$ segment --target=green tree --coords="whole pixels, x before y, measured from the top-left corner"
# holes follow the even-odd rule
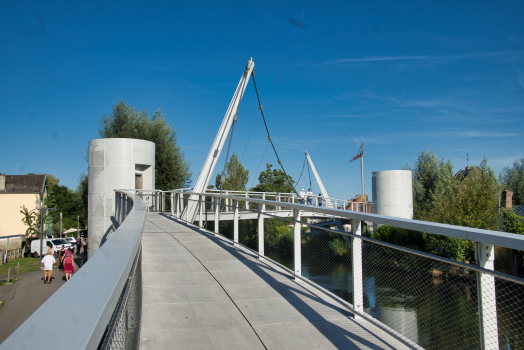
[[[272,164],[266,163],[266,170],[261,172],[259,178],[259,184],[254,187],[250,189],[250,191],[263,192],[269,192],[290,193],[294,192],[293,183],[294,185],[294,180],[289,176],[286,177],[286,174],[282,170],[278,169],[272,169]]]
[[[429,221],[436,221],[433,215],[433,211],[435,204],[441,197],[444,191],[445,181],[453,176],[451,162],[443,159],[439,160],[434,153],[425,150],[418,155],[413,170],[409,166],[405,167],[413,171],[413,183],[414,219]]]
[[[504,217],[504,223],[508,232],[524,235],[524,218],[518,215],[513,211],[506,211]]]
[[[225,181],[222,187],[222,190],[242,191],[246,191],[246,185],[249,179],[249,171],[244,168],[238,159],[237,155],[233,153],[229,161],[226,166]],[[217,174],[215,182],[216,189],[220,189],[220,184],[221,174]]]
[[[78,194],[67,187],[56,184],[51,190],[46,202],[48,207],[56,208],[56,210],[51,211],[50,214],[53,219],[53,232],[59,232],[60,218],[60,213],[62,213],[62,228],[64,231],[72,228],[77,228],[77,216],[84,216],[81,200],[81,198]]]
[[[505,184],[507,189],[513,190],[513,205],[524,205],[524,158],[521,159],[515,161],[512,167],[505,167],[502,172],[502,179]]]
[[[159,108],[151,118],[145,109],[140,111],[136,108],[131,107],[122,100],[113,106],[113,112],[107,116],[105,113],[99,124],[99,134],[101,138],[132,138],[150,141],[155,143],[155,184],[157,189],[166,190],[185,187],[189,186],[191,174],[189,164],[185,161],[183,152],[177,144],[177,136],[176,132],[166,120],[164,115]]]
[[[22,221],[27,227],[26,232],[26,243],[29,248],[31,240],[39,238],[40,232],[40,223],[39,212],[36,208],[30,211],[25,206],[21,206],[20,212],[23,216]]]

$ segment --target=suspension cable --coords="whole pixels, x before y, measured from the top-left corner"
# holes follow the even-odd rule
[[[259,113],[258,113],[254,124],[251,132],[247,142],[245,148],[241,157],[240,162],[242,162],[243,158],[249,143],[255,127],[258,120],[259,114],[260,116],[260,110]]]
[[[222,174],[220,178],[220,194],[222,194],[222,187],[225,180],[225,173],[228,161],[229,153],[235,125],[237,120],[237,116],[235,113],[235,116],[233,118],[233,123],[230,137],[229,141],[228,148],[225,160],[224,168]]]
[[[264,123],[268,137],[268,139],[271,144],[278,161],[278,163],[284,173],[285,177],[287,181],[291,186],[295,192],[296,193],[298,193],[295,188],[295,187],[289,177],[285,170],[276,150],[269,132],[266,120],[263,112],[263,108],[261,104],[259,95],[258,90],[256,84],[254,70],[251,75],[252,75],[254,85],[259,105],[259,109],[261,113]]]

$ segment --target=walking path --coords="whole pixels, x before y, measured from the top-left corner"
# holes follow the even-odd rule
[[[52,281],[49,285],[43,283],[44,274],[42,270],[21,274],[17,274],[16,277],[19,281],[11,285],[5,285],[0,288],[0,300],[4,301],[4,305],[0,310],[0,344],[9,337],[13,331],[17,329],[20,325],[65,283],[64,273],[57,269],[53,269]],[[75,305],[64,305],[63,310],[57,310],[56,315],[51,315],[56,322],[56,326],[60,328],[60,318],[59,316],[61,312],[68,312],[69,308],[73,308]],[[75,270],[77,272],[79,260],[75,253]],[[0,279],[6,279],[7,275]],[[57,262],[58,267],[58,258],[56,258]]]
[[[143,295],[140,350],[159,349],[288,349],[406,349],[405,345],[365,320],[354,320],[351,313],[339,304],[303,282],[296,282],[291,274],[266,260],[259,260],[250,250],[233,246],[229,241],[215,236],[204,230],[174,220],[157,213],[148,213],[142,243]]]

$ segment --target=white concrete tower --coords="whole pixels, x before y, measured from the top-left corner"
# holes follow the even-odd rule
[[[372,173],[372,190],[373,212],[377,214],[409,219],[413,219],[413,197],[412,174],[411,170],[389,170],[387,171],[378,171]],[[374,228],[379,227],[375,223]]]
[[[112,231],[115,208],[115,189],[155,189],[155,144],[149,141],[123,138],[108,138],[106,139],[97,139],[89,141],[88,148],[89,161],[88,172],[88,258],[92,256]],[[152,201],[145,196],[144,201]]]

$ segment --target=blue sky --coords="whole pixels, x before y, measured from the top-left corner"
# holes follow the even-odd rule
[[[0,0],[0,11],[0,172],[8,174],[52,173],[65,185],[76,189],[78,176],[88,168],[84,158],[88,141],[98,137],[99,120],[121,99],[152,114],[159,107],[178,134],[178,141],[196,179],[249,57],[254,57],[257,84],[272,137],[286,170],[296,180],[301,172],[305,149],[309,152],[331,197],[347,199],[360,192],[360,170],[358,162],[347,163],[358,151],[361,141],[365,142],[365,192],[371,194],[371,171],[400,169],[407,163],[411,164],[423,149],[433,150],[438,157],[452,160],[455,171],[465,166],[467,153],[471,164],[479,164],[484,155],[498,172],[524,156],[524,1],[345,1],[324,3],[311,1],[231,2],[181,2],[29,1]],[[240,108],[231,151],[242,155],[258,112],[254,87],[250,81]],[[260,117],[242,161],[250,173],[250,186],[268,141]],[[266,162],[277,164],[269,147],[259,172]],[[225,150],[217,168],[223,168]]]

